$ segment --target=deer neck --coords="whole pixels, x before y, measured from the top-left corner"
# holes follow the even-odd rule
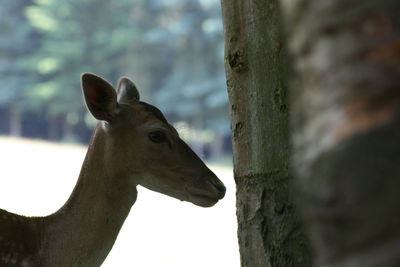
[[[130,210],[136,199],[137,194],[136,186],[124,184],[122,177],[116,177],[107,169],[109,165],[105,158],[107,148],[105,134],[101,127],[97,127],[86,155],[78,181],[68,201],[58,212],[44,219],[44,239],[42,251],[46,253],[42,258],[48,263],[44,266],[100,266],[113,246],[119,231]]]

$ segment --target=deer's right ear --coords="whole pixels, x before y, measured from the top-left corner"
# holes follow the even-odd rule
[[[117,97],[116,93],[114,89],[108,82],[101,78],[93,74],[89,73],[84,73],[81,77],[81,82],[84,96],[86,104],[88,108],[91,113],[96,119],[111,122],[116,115],[118,106],[117,101]]]

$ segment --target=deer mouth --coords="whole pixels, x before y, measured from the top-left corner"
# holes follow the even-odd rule
[[[203,207],[211,207],[216,204],[219,200],[219,198],[211,197],[206,195],[196,194],[190,194],[190,198],[189,196],[190,202],[191,202],[196,205]]]
[[[216,204],[218,201],[224,197],[226,190],[225,186],[219,180],[211,179],[210,180],[206,180],[202,186],[198,186],[186,187],[186,190],[189,195],[189,201],[196,205],[203,207],[210,207]]]

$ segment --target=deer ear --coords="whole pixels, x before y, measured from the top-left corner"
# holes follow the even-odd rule
[[[119,80],[117,88],[118,102],[119,103],[131,103],[137,101],[139,101],[140,97],[139,93],[135,85],[129,78],[123,77]]]
[[[84,73],[81,77],[81,83],[86,104],[88,108],[91,113],[96,119],[111,122],[115,116],[117,111],[117,98],[116,93],[114,89],[108,82],[101,78],[93,74],[89,73]]]

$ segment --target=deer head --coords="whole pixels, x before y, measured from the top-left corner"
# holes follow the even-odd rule
[[[114,179],[123,180],[127,186],[141,185],[147,188],[199,206],[208,207],[213,205],[225,195],[225,188],[223,184],[216,176],[188,146],[179,136],[178,132],[167,121],[158,108],[139,100],[139,93],[133,82],[126,78],[120,79],[116,90],[106,81],[96,75],[85,73],[81,78],[84,97],[88,108],[92,115],[101,122],[98,128],[102,132],[105,149],[104,160],[108,174]]]

